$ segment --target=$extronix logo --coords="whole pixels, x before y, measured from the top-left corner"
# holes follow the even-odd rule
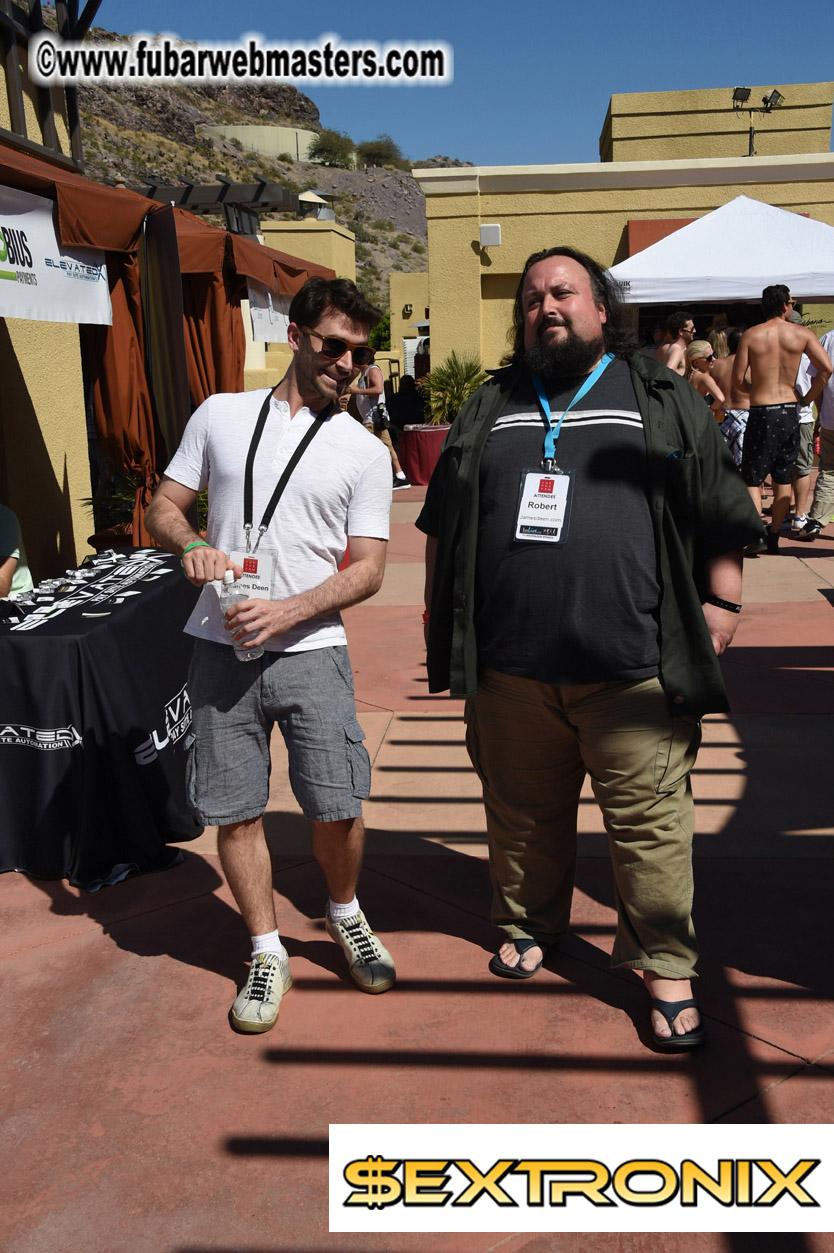
[[[527,1207],[562,1207],[582,1197],[595,1206],[661,1206],[678,1197],[682,1207],[697,1207],[700,1192],[727,1207],[771,1207],[784,1197],[791,1197],[798,1205],[818,1207],[818,1203],[802,1185],[803,1180],[819,1164],[819,1160],[800,1160],[785,1173],[770,1159],[720,1159],[713,1174],[692,1160],[683,1160],[677,1169],[666,1161],[637,1159],[624,1162],[613,1170],[595,1160],[498,1160],[484,1173],[468,1159],[442,1160],[412,1159],[399,1161],[370,1156],[349,1162],[342,1173],[352,1190],[342,1205],[380,1208],[400,1203],[404,1206],[439,1206],[470,1207],[483,1195],[499,1206],[517,1207],[519,1203],[501,1184],[524,1180]],[[456,1192],[446,1187],[455,1174],[463,1186]],[[639,1189],[632,1185],[638,1177],[644,1182]]]

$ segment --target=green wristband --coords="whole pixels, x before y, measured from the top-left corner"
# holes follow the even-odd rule
[[[207,547],[212,547],[207,542],[199,540],[190,544],[183,549],[181,555],[181,559],[186,553],[192,549],[200,546]]]

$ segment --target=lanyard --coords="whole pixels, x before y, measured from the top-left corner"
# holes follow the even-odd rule
[[[291,475],[307,447],[323,425],[325,421],[338,407],[330,403],[318,414],[298,445],[283,472],[270,499],[258,529],[258,535],[252,552],[257,552],[260,540],[268,527],[281,496]],[[251,533],[253,522],[253,470],[255,457],[265,425],[274,388],[267,395],[261,408],[251,440],[246,460],[244,480],[244,530],[246,538],[246,552],[250,553]]]
[[[564,417],[577,402],[588,393],[613,359],[613,354],[606,353],[595,369],[585,380],[559,418],[554,428],[549,400],[539,376],[532,376],[539,401],[546,430],[542,468],[549,472],[557,468],[555,462],[555,447]]]

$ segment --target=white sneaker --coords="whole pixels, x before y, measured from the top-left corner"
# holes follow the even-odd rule
[[[258,1033],[267,1031],[273,1027],[278,1018],[282,995],[293,986],[288,955],[282,945],[281,953],[260,953],[253,958],[246,984],[236,999],[231,1010],[231,1020],[237,1030],[248,1033]]]
[[[807,516],[803,514],[804,515],[795,515],[791,522],[791,529],[793,533],[800,531],[805,525],[807,521]]]
[[[370,928],[361,911],[351,917],[335,921],[331,918],[328,904],[325,915],[325,928],[328,934],[342,949],[347,959],[351,976],[362,991],[374,994],[384,992],[393,986],[396,975],[395,966],[390,954]]]

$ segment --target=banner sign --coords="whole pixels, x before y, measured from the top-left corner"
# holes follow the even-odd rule
[[[834,1205],[830,1124],[764,1125],[723,1123],[719,1125],[647,1124],[560,1125],[436,1124],[330,1125],[330,1232],[369,1233],[494,1233],[491,1248],[502,1247],[496,1233],[657,1233],[665,1243],[669,1233],[823,1233],[830,1232]]]
[[[289,324],[289,307],[291,298],[280,294],[251,279],[247,281],[254,342],[288,343],[287,328]]]
[[[59,246],[53,222],[53,204],[51,200],[12,188],[0,187],[0,316],[49,321],[111,325],[112,315],[104,252],[88,249],[65,249]]]

